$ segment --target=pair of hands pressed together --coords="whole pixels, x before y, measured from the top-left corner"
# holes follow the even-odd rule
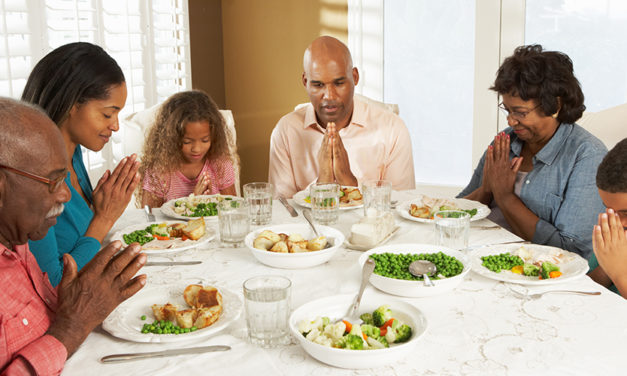
[[[134,276],[146,261],[146,255],[140,253],[141,247],[137,244],[133,244],[120,252],[122,242],[116,241],[103,248],[81,271],[77,273],[77,266],[71,255],[63,254],[64,268],[63,276],[58,288],[58,297],[55,321],[50,327],[47,333],[60,341],[66,347],[69,357],[80,345],[91,331],[103,321],[119,304],[139,291],[146,283],[146,275]]]
[[[350,186],[357,186],[357,180],[351,171],[348,156],[338,131],[334,122],[328,122],[318,155],[319,173],[318,178],[318,182],[326,183],[329,182],[336,182],[341,185]]]
[[[508,195],[514,194],[514,186],[516,181],[516,177],[522,163],[523,157],[515,157],[510,160],[509,154],[510,150],[510,136],[504,133],[500,133],[495,137],[493,145],[490,145],[487,150],[483,170],[483,175],[482,186],[484,193],[498,201]]]
[[[617,287],[623,297],[627,297],[627,231],[623,227],[619,217],[612,209],[608,208],[606,212],[599,214],[598,223],[594,228],[592,237],[593,249],[599,263],[603,270]]]
[[[207,172],[203,172],[200,177],[193,191],[194,195],[207,195],[211,194],[211,180],[209,177]]]
[[[139,165],[140,165],[135,153],[129,157],[124,157],[111,173],[108,169],[99,181],[94,190],[92,195],[94,216],[86,232],[85,236],[89,236],[94,238],[101,242],[109,231],[113,225],[122,214],[126,208],[139,182],[140,178],[138,173]]]

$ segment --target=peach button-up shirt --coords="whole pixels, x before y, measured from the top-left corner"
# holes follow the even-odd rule
[[[360,184],[368,180],[388,180],[396,191],[416,188],[410,135],[402,119],[388,110],[354,99],[353,115],[348,126],[340,130],[339,134],[347,151],[351,170]],[[317,156],[325,130],[317,124],[314,108],[310,103],[281,118],[272,132],[270,149],[269,180],[275,186],[276,194],[290,198],[296,193],[306,188],[318,178],[318,165]]]

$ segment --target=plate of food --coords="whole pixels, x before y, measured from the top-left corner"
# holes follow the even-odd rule
[[[340,210],[348,210],[363,207],[363,197],[358,187],[342,186],[340,189]],[[311,202],[309,190],[304,190],[296,193],[293,197],[294,202],[302,207],[311,208]]]
[[[290,331],[309,355],[322,362],[337,367],[353,369],[373,368],[395,364],[401,359],[412,354],[418,342],[427,330],[427,319],[419,309],[408,303],[392,298],[376,298],[365,295],[357,313],[360,317],[359,321],[350,322],[342,319],[356,296],[352,295],[335,295],[311,301],[294,310],[289,319]]]
[[[471,262],[473,271],[487,278],[511,283],[529,285],[543,285],[567,282],[585,275],[589,269],[588,262],[578,254],[555,247],[532,244],[510,244],[508,245],[496,245],[477,249],[471,252]]]
[[[103,329],[115,337],[135,342],[164,343],[191,341],[205,338],[218,332],[237,320],[241,313],[243,306],[241,298],[233,292],[224,288],[188,282],[181,282],[170,286],[156,286],[146,287],[117,307],[103,322]]]
[[[465,276],[471,269],[471,263],[467,256],[462,252],[442,246],[409,243],[405,244],[388,245],[375,248],[360,256],[359,262],[362,267],[368,258],[372,258],[375,262],[375,269],[370,278],[370,283],[378,289],[387,293],[405,297],[425,297],[445,293],[453,290],[464,280]],[[425,286],[422,277],[415,277],[409,273],[409,264],[417,260],[425,260],[433,262],[438,270],[430,278],[435,286]]]
[[[170,217],[178,219],[186,219],[202,217],[206,219],[217,220],[218,216],[217,203],[223,200],[230,200],[235,196],[223,195],[196,195],[192,194],[188,196],[176,199],[170,200],[163,204],[160,209],[163,214]]]
[[[471,221],[474,221],[486,218],[490,214],[491,210],[485,205],[477,201],[463,199],[435,198],[419,194],[416,198],[399,204],[396,208],[397,213],[402,217],[409,220],[426,223],[432,223],[434,214],[438,211],[443,210],[458,210],[468,212],[471,216]]]
[[[113,235],[112,241],[119,240],[126,246],[136,242],[142,245],[142,251],[147,254],[153,254],[174,253],[197,247],[210,241],[216,237],[216,231],[206,225],[203,217],[186,221],[175,221],[153,222],[138,224],[126,227]]]

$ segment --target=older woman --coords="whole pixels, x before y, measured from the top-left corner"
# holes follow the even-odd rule
[[[492,89],[503,98],[499,107],[506,113],[509,127],[497,136],[482,157],[468,185],[459,195],[491,206],[494,210],[490,218],[525,239],[534,243],[554,246],[575,252],[588,259],[592,251],[591,230],[595,223],[595,215],[605,209],[595,186],[596,169],[607,151],[602,142],[575,123],[585,110],[583,94],[579,82],[574,76],[572,62],[568,56],[560,52],[544,51],[540,45],[518,47],[513,55],[507,58],[499,69]]]
[[[65,209],[44,239],[29,242],[31,251],[35,256],[42,271],[47,272],[53,287],[60,282],[63,269],[63,253],[70,253],[80,269],[100,250],[102,241],[125,209],[139,180],[137,173],[139,166],[135,155],[123,159],[112,172],[107,171],[93,189],[82,158],[82,147],[99,152],[118,129],[118,114],[126,103],[127,90],[123,73],[114,59],[98,46],[81,42],[64,45],[52,51],[36,64],[28,79],[21,99],[40,106],[60,129],[65,143],[69,170],[65,182],[71,191],[71,200],[65,205]]]

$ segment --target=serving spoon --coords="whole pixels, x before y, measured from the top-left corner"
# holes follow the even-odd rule
[[[364,290],[369,281],[370,277],[373,272],[375,267],[375,263],[373,259],[368,258],[364,264],[362,270],[362,279],[359,291],[355,299],[351,305],[344,319],[350,322],[354,322],[359,318],[357,314],[358,310]]]
[[[318,238],[321,236],[313,223],[311,211],[309,208],[305,208],[302,212],[303,215],[309,224],[313,231],[316,237]],[[326,246],[322,249],[325,249],[330,248],[333,244],[330,242],[334,239],[332,238],[327,238]]]
[[[409,273],[417,277],[423,277],[425,286],[432,287],[436,285],[430,280],[429,275],[433,275],[438,270],[435,264],[429,261],[425,260],[416,260],[409,264]]]

